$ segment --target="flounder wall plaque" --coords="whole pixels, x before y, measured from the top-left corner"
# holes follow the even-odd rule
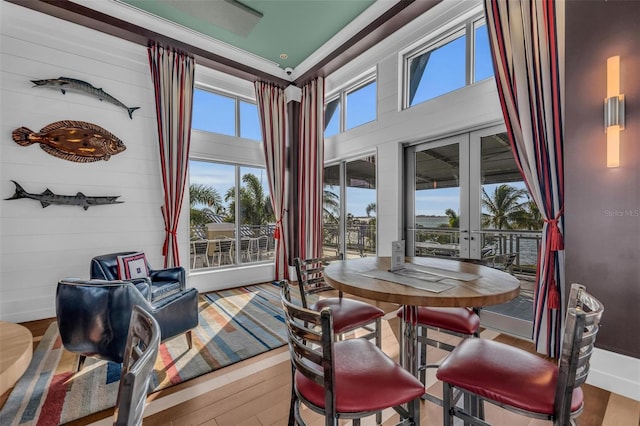
[[[110,132],[99,126],[88,122],[64,120],[52,123],[43,128],[39,132],[35,132],[25,127],[20,127],[12,132],[13,141],[22,146],[27,146],[38,142],[41,148],[49,154],[66,160],[83,163],[103,160],[107,161],[112,156],[123,151],[127,148],[122,141]]]

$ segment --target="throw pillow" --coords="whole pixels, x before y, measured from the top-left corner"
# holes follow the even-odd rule
[[[141,252],[129,255],[117,257],[118,277],[121,280],[126,280],[136,278],[145,278],[149,276],[145,254]]]

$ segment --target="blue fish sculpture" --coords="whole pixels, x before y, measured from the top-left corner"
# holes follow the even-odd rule
[[[120,101],[104,91],[102,88],[97,88],[90,84],[84,81],[67,77],[60,77],[56,79],[30,80],[35,86],[32,87],[45,87],[59,89],[64,95],[67,91],[71,91],[85,93],[97,98],[101,101],[105,100],[113,104],[126,109],[131,120],[134,111],[141,107],[128,107]]]

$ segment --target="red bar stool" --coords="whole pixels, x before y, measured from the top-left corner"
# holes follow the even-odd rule
[[[445,342],[436,340],[428,337],[428,329],[451,335],[464,338],[479,337],[480,317],[474,309],[462,307],[447,308],[433,307],[418,307],[418,313],[417,323],[418,342],[420,346],[420,364],[418,368],[421,382],[426,386],[426,368],[438,368],[440,364],[427,364],[426,356],[427,354],[427,346],[430,346],[451,352],[456,347]],[[404,321],[400,321],[400,349],[404,348],[404,341],[405,337],[404,326]],[[441,400],[425,392],[422,398],[441,405]],[[397,312],[397,316],[403,320],[403,310],[401,307]],[[402,352],[399,357],[402,359]]]
[[[335,289],[325,282],[323,272],[325,267],[329,262],[342,260],[342,255],[338,256],[306,259],[295,258],[295,265],[301,297],[302,306],[309,309],[319,311],[326,307],[332,308],[334,334],[341,339],[343,334],[362,328],[366,330],[366,335],[360,336],[369,339],[374,339],[376,346],[381,347],[381,320],[384,315],[384,310],[368,303],[344,297],[341,291],[338,297],[321,298],[315,303],[308,305],[306,295],[319,293]]]
[[[280,282],[282,303],[284,308],[293,376],[289,425],[306,425],[301,415],[301,404],[325,417],[325,425],[337,426],[339,419],[352,419],[354,425],[360,425],[361,418],[379,413],[386,408],[392,408],[399,413],[404,425],[419,424],[420,398],[424,391],[422,383],[383,352],[368,339],[357,338],[335,341],[332,310],[326,307],[319,312],[292,304],[287,282]]]
[[[592,353],[604,306],[586,291],[584,286],[572,284],[565,322],[561,356],[556,364],[537,355],[512,346],[485,339],[468,339],[459,344],[438,369],[436,375],[443,383],[444,394],[443,398],[444,426],[453,426],[453,417],[458,417],[466,423],[484,426],[489,424],[484,421],[482,406],[485,401],[529,417],[553,421],[556,426],[574,425],[573,418],[580,414],[583,408],[583,393],[579,386],[585,382],[589,371],[589,360]],[[461,394],[469,396],[473,403],[462,408],[455,406]]]

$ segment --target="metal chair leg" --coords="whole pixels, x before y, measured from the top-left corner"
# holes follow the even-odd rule
[[[191,349],[193,345],[192,332],[192,330],[190,330],[185,333],[185,335],[187,340],[188,348]]]
[[[443,383],[443,426],[453,426],[452,406],[453,398],[453,390],[451,386],[447,383]]]

